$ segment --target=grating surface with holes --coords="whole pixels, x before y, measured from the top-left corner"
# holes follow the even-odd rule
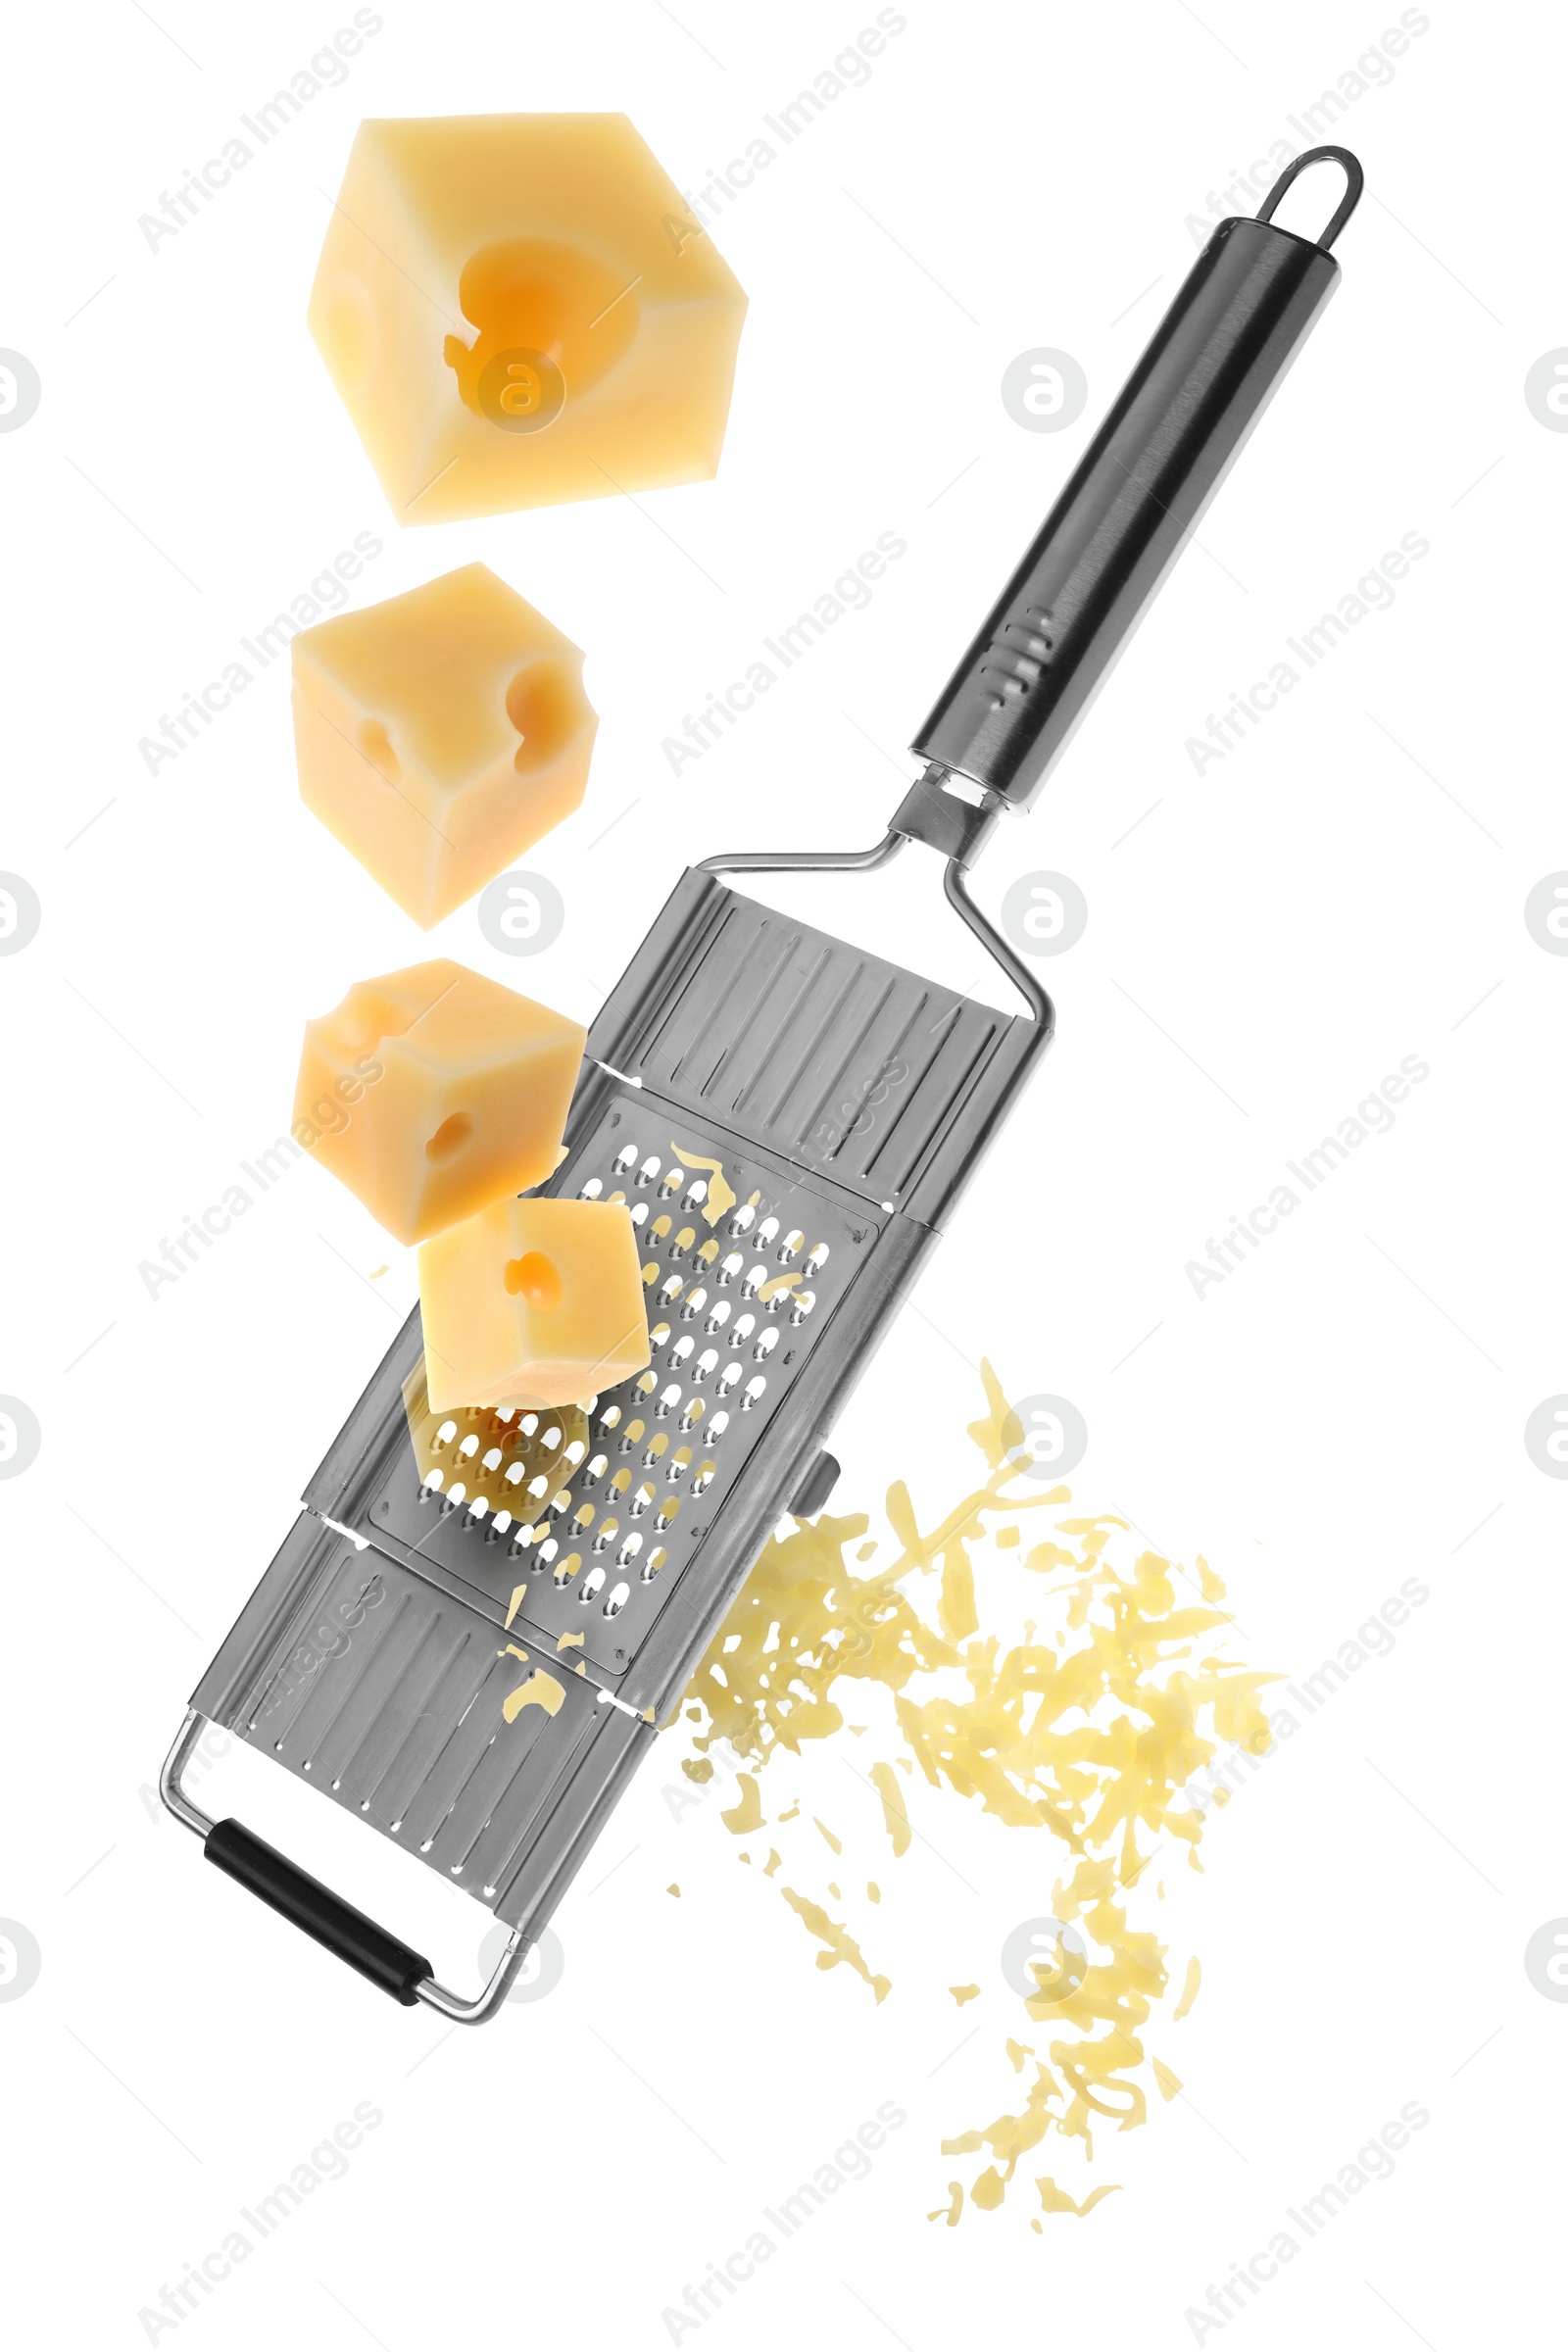
[[[639,1233],[653,1347],[650,1370],[591,1400],[586,1435],[564,1443],[518,1496],[485,1474],[480,1453],[422,1471],[413,1447],[404,1443],[368,1499],[361,1531],[411,1560],[440,1564],[493,1619],[555,1644],[564,1636],[578,1636],[568,1654],[613,1685],[620,1678],[769,1424],[875,1237],[878,1222],[863,1208],[683,1122],[642,1089],[612,1094],[599,1120],[546,1189],[560,1195],[627,1201]],[[737,1200],[710,1225],[705,1216],[711,1177],[681,1162],[718,1157]]]
[[[568,1449],[587,1435],[587,1416],[580,1405],[524,1412],[514,1408],[458,1407],[439,1412],[429,1406],[425,1365],[422,1355],[402,1385],[402,1396],[413,1456],[419,1478],[456,1497],[485,1495],[487,1509],[522,1508],[524,1496],[542,1497],[550,1492]],[[583,1458],[579,1443],[571,1459]]]

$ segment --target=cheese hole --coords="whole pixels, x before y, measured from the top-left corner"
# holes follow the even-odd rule
[[[362,723],[358,731],[358,748],[368,762],[389,783],[398,784],[401,774],[401,767],[384,724],[376,720],[368,720]]]
[[[470,1142],[474,1129],[473,1117],[466,1112],[458,1112],[447,1118],[427,1141],[425,1147],[425,1157],[434,1165],[444,1165],[453,1159]]]
[[[367,1053],[383,1039],[402,1036],[418,1015],[368,987],[361,986],[340,1005],[317,1022],[318,1035],[330,1052],[349,1057]]]
[[[513,237],[480,247],[464,263],[457,291],[464,316],[479,331],[473,345],[448,338],[447,361],[458,372],[461,396],[483,415],[482,397],[472,398],[466,378],[476,378],[493,359],[513,353],[550,361],[564,382],[564,397],[579,393],[608,375],[635,342],[641,324],[636,276],[618,260],[551,239]]]
[[[551,762],[581,730],[587,715],[587,707],[579,684],[566,663],[548,661],[534,663],[514,676],[505,698],[508,717],[521,739],[513,761],[517,774],[531,774]]]
[[[510,1295],[521,1297],[529,1307],[539,1312],[551,1313],[561,1305],[563,1286],[559,1271],[553,1261],[541,1251],[533,1250],[506,1263],[504,1275],[505,1287]]]

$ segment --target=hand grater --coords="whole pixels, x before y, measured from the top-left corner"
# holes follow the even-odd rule
[[[644,1246],[653,1357],[647,1373],[559,1414],[430,1413],[415,1308],[307,1489],[300,1515],[199,1684],[161,1779],[163,1799],[221,1869],[398,1999],[472,2024],[492,2016],[782,1515],[820,1509],[838,1473],[825,1446],[835,1415],[919,1274],[968,1177],[1049,1043],[1054,1015],[1045,991],[970,898],[966,874],[1003,814],[1025,811],[1339,279],[1330,247],[1359,199],[1362,172],[1346,150],[1322,146],[1289,165],[1254,219],[1220,223],[911,748],[924,768],[872,850],[717,857],[684,872],[591,1029],[559,1168],[542,1193],[627,1201]],[[209,1722],[259,1747],[480,1901],[512,1931],[490,1982],[471,1998],[438,1984],[426,1960],[233,1820],[213,1823],[182,1789],[183,1769]],[[945,896],[1026,1004],[1026,1016],[997,1011],[766,906],[727,877],[772,871],[872,871],[910,841],[941,856]],[[1305,166],[1329,159],[1345,172],[1344,199],[1317,242],[1272,225],[1280,196]]]

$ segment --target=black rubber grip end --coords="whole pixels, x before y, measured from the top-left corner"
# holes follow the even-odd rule
[[[296,1926],[405,2006],[416,2004],[416,1984],[432,1975],[430,1963],[231,1818],[216,1823],[204,1841],[207,1858]]]

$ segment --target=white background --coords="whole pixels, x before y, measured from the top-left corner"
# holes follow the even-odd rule
[[[688,858],[760,845],[863,846],[879,833],[910,765],[901,750],[1191,263],[1194,215],[1351,70],[1398,12],[1141,0],[1113,11],[911,3],[869,78],[786,150],[714,228],[751,299],[718,480],[642,498],[400,532],[303,327],[325,218],[361,117],[626,109],[679,185],[694,190],[838,54],[876,12],[600,0],[592,12],[389,5],[343,85],[320,96],[178,237],[149,252],[136,220],[349,20],[291,0],[264,13],[158,1],[35,17],[14,36],[2,142],[9,262],[0,339],[38,368],[43,398],[1,454],[9,689],[0,866],[27,877],[43,926],[0,975],[9,1118],[0,1386],[43,1427],[36,1462],[1,1488],[0,1912],[37,1939],[41,1973],[1,2005],[4,2291],[18,2341],[148,2340],[136,2314],[364,2101],[385,2119],[321,2189],[169,2336],[236,2346],[670,2340],[660,2314],[884,2100],[908,2124],[700,2335],[924,2351],[973,2338],[1178,2347],[1186,2311],[1409,2100],[1432,2122],[1377,2182],[1223,2331],[1227,2343],[1528,2341],[1558,2200],[1551,2173],[1568,2009],[1541,1997],[1523,1964],[1529,1936],[1568,1909],[1560,1838],[1561,1592],[1567,1490],[1532,1464],[1526,1416],[1567,1386],[1560,1007],[1568,971],[1526,933],[1526,893],[1564,864],[1557,650],[1564,440],[1527,408],[1524,378],[1565,341],[1556,145],[1564,44],[1547,12],[1435,3],[1390,77],[1354,100],[1337,134],[1361,155],[1368,196],[1340,247],[1345,282],[1152,615],[1028,823],[1005,828],[979,871],[979,895],[1042,866],[1069,873],[1091,907],[1083,942],[1046,968],[1059,1036],[840,1434],[842,1509],[906,1475],[928,1519],[961,1489],[983,1352],[1011,1393],[1080,1404],[1091,1448],[1073,1484],[1089,1509],[1114,1504],[1174,1556],[1201,1551],[1231,1582],[1239,1651],[1295,1677],[1310,1671],[1409,1576],[1431,1589],[1391,1654],[1371,1662],[1215,1821],[1205,1876],[1174,1878],[1159,1931],[1205,1965],[1191,2019],[1154,2037],[1188,2086],[1147,2129],[1104,2145],[1093,2176],[1127,2183],[1089,2219],[1026,2227],[1027,2188],[951,2232],[924,2220],[957,2167],[937,2152],[1009,2102],[1002,2040],[1021,2026],[996,1955],[1006,1930],[1045,1909],[1058,1861],[948,1798],[920,1817],[977,1894],[935,1856],[878,1852],[870,1808],[846,1791],[827,1815],[888,1886],[882,2008],[814,1947],[702,1809],[672,1820],[658,1757],[627,1799],[557,1919],[566,1967],[559,1988],[453,2033],[400,2012],[209,1870],[145,1795],[194,1682],[289,1524],[305,1481],[416,1294],[412,1261],[306,1162],[175,1285],[151,1299],[137,1275],[286,1123],[302,1024],[360,976],[451,954],[588,1019]],[[559,945],[526,965],[492,952],[463,909],[425,941],[300,808],[281,662],[155,780],[136,751],[359,531],[385,544],[359,586],[368,602],[483,558],[585,647],[602,729],[585,808],[531,859],[567,902]],[[473,1983],[476,1910],[250,1755],[230,1757],[203,1785]],[[908,543],[871,604],[844,621],[678,784],[660,750],[880,532]],[[1199,1299],[1183,1270],[1406,1054],[1431,1065],[1391,1131],[1370,1139],[1241,1270]],[[1431,542],[1390,610],[1371,614],[1239,749],[1199,776],[1183,749],[1405,532]],[[791,903],[922,969],[993,994],[919,851],[874,881],[818,886]],[[1019,352],[1065,348],[1090,385],[1084,416],[1059,435],[1019,429],[1000,400]],[[946,1985],[975,1978],[982,2001],[955,2012]]]

